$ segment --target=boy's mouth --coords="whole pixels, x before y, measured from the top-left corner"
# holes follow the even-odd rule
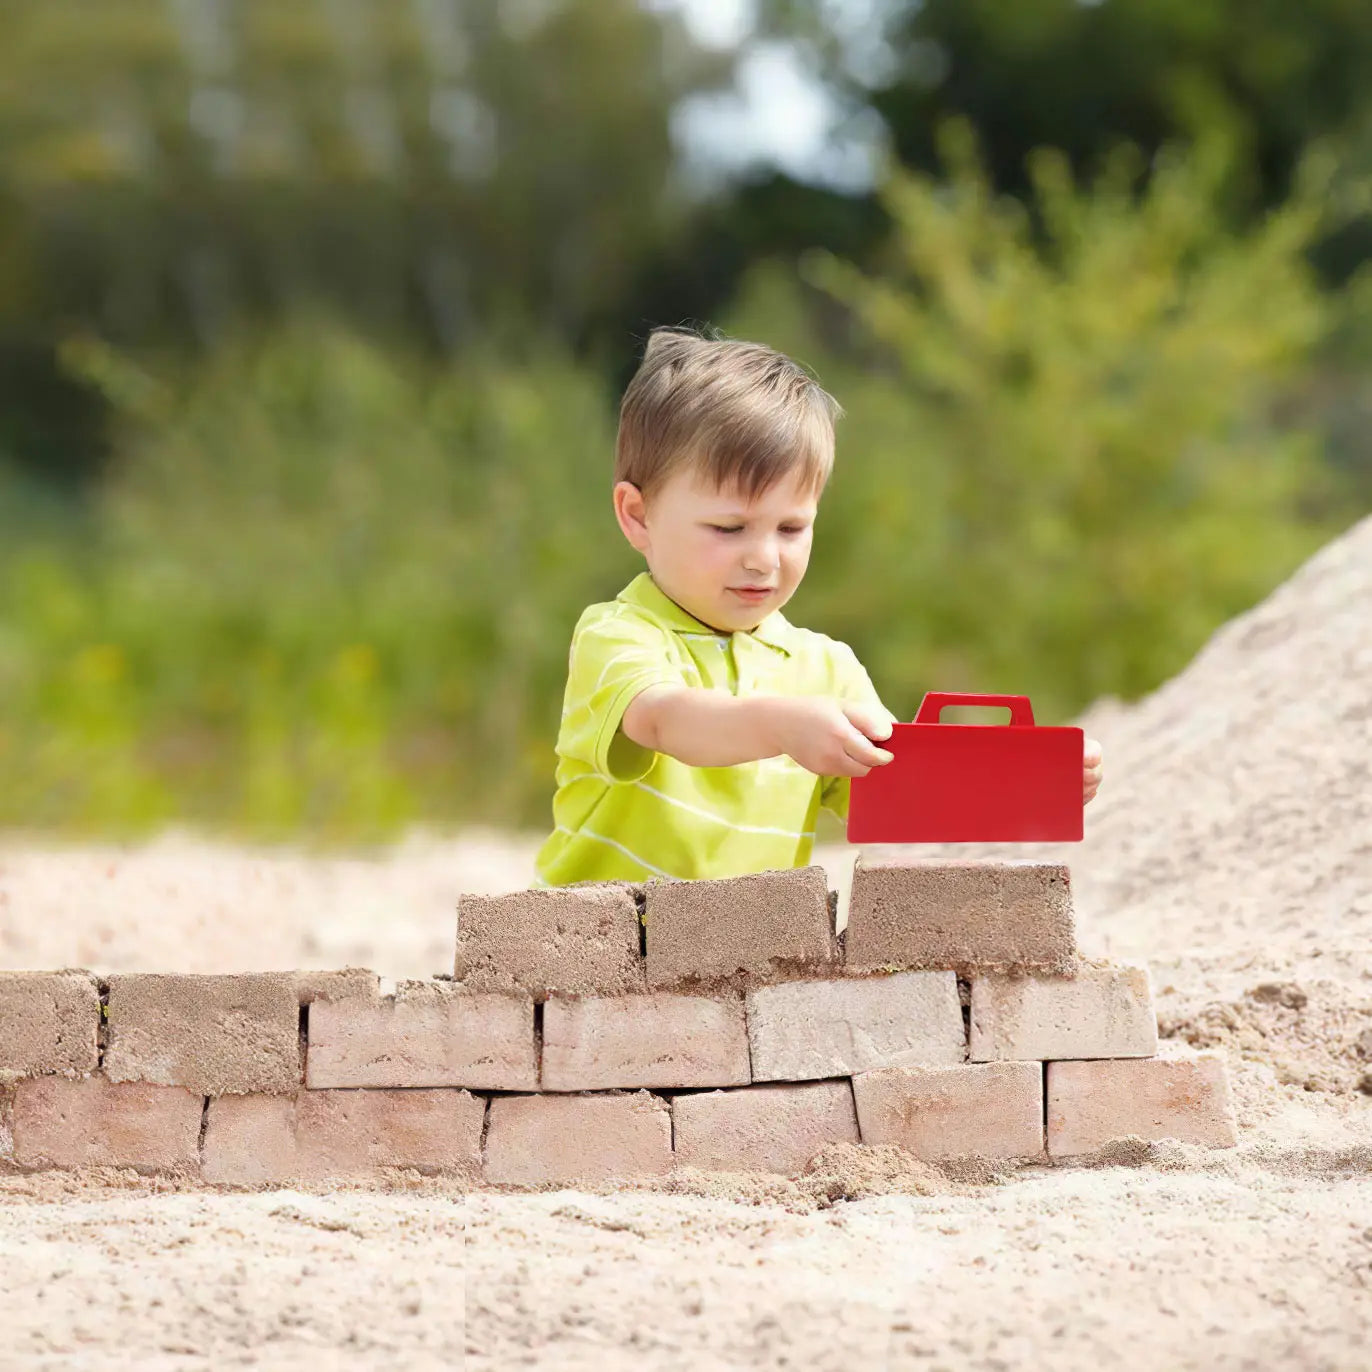
[[[730,589],[734,594],[747,601],[754,602],[764,599],[772,593],[772,588],[731,588]]]

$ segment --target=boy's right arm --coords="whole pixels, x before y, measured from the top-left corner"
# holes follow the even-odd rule
[[[887,713],[871,704],[822,696],[798,697],[771,695],[736,697],[724,691],[661,684],[650,686],[636,695],[622,716],[621,731],[642,748],[669,755],[690,766],[709,767],[729,766],[784,754],[808,770],[822,776],[865,776],[872,768],[890,761],[892,754],[870,741],[890,738],[891,724]]]

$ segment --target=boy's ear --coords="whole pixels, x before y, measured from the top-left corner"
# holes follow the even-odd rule
[[[617,521],[626,538],[637,551],[646,552],[648,536],[645,520],[645,500],[639,488],[631,482],[621,481],[613,488],[613,504]]]

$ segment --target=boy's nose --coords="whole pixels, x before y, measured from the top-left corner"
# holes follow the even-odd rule
[[[774,544],[768,543],[750,550],[744,557],[744,568],[749,574],[760,575],[769,575],[779,567],[779,561]]]

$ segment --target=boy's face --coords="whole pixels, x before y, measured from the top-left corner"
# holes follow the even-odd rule
[[[615,512],[625,536],[645,557],[654,580],[662,591],[693,616],[721,632],[751,631],[769,614],[787,604],[807,570],[818,501],[816,494],[802,489],[796,476],[788,476],[749,503],[739,493],[704,486],[691,468],[675,471],[646,504],[637,487],[622,481],[614,489]],[[744,594],[749,588],[763,588],[764,595]]]

